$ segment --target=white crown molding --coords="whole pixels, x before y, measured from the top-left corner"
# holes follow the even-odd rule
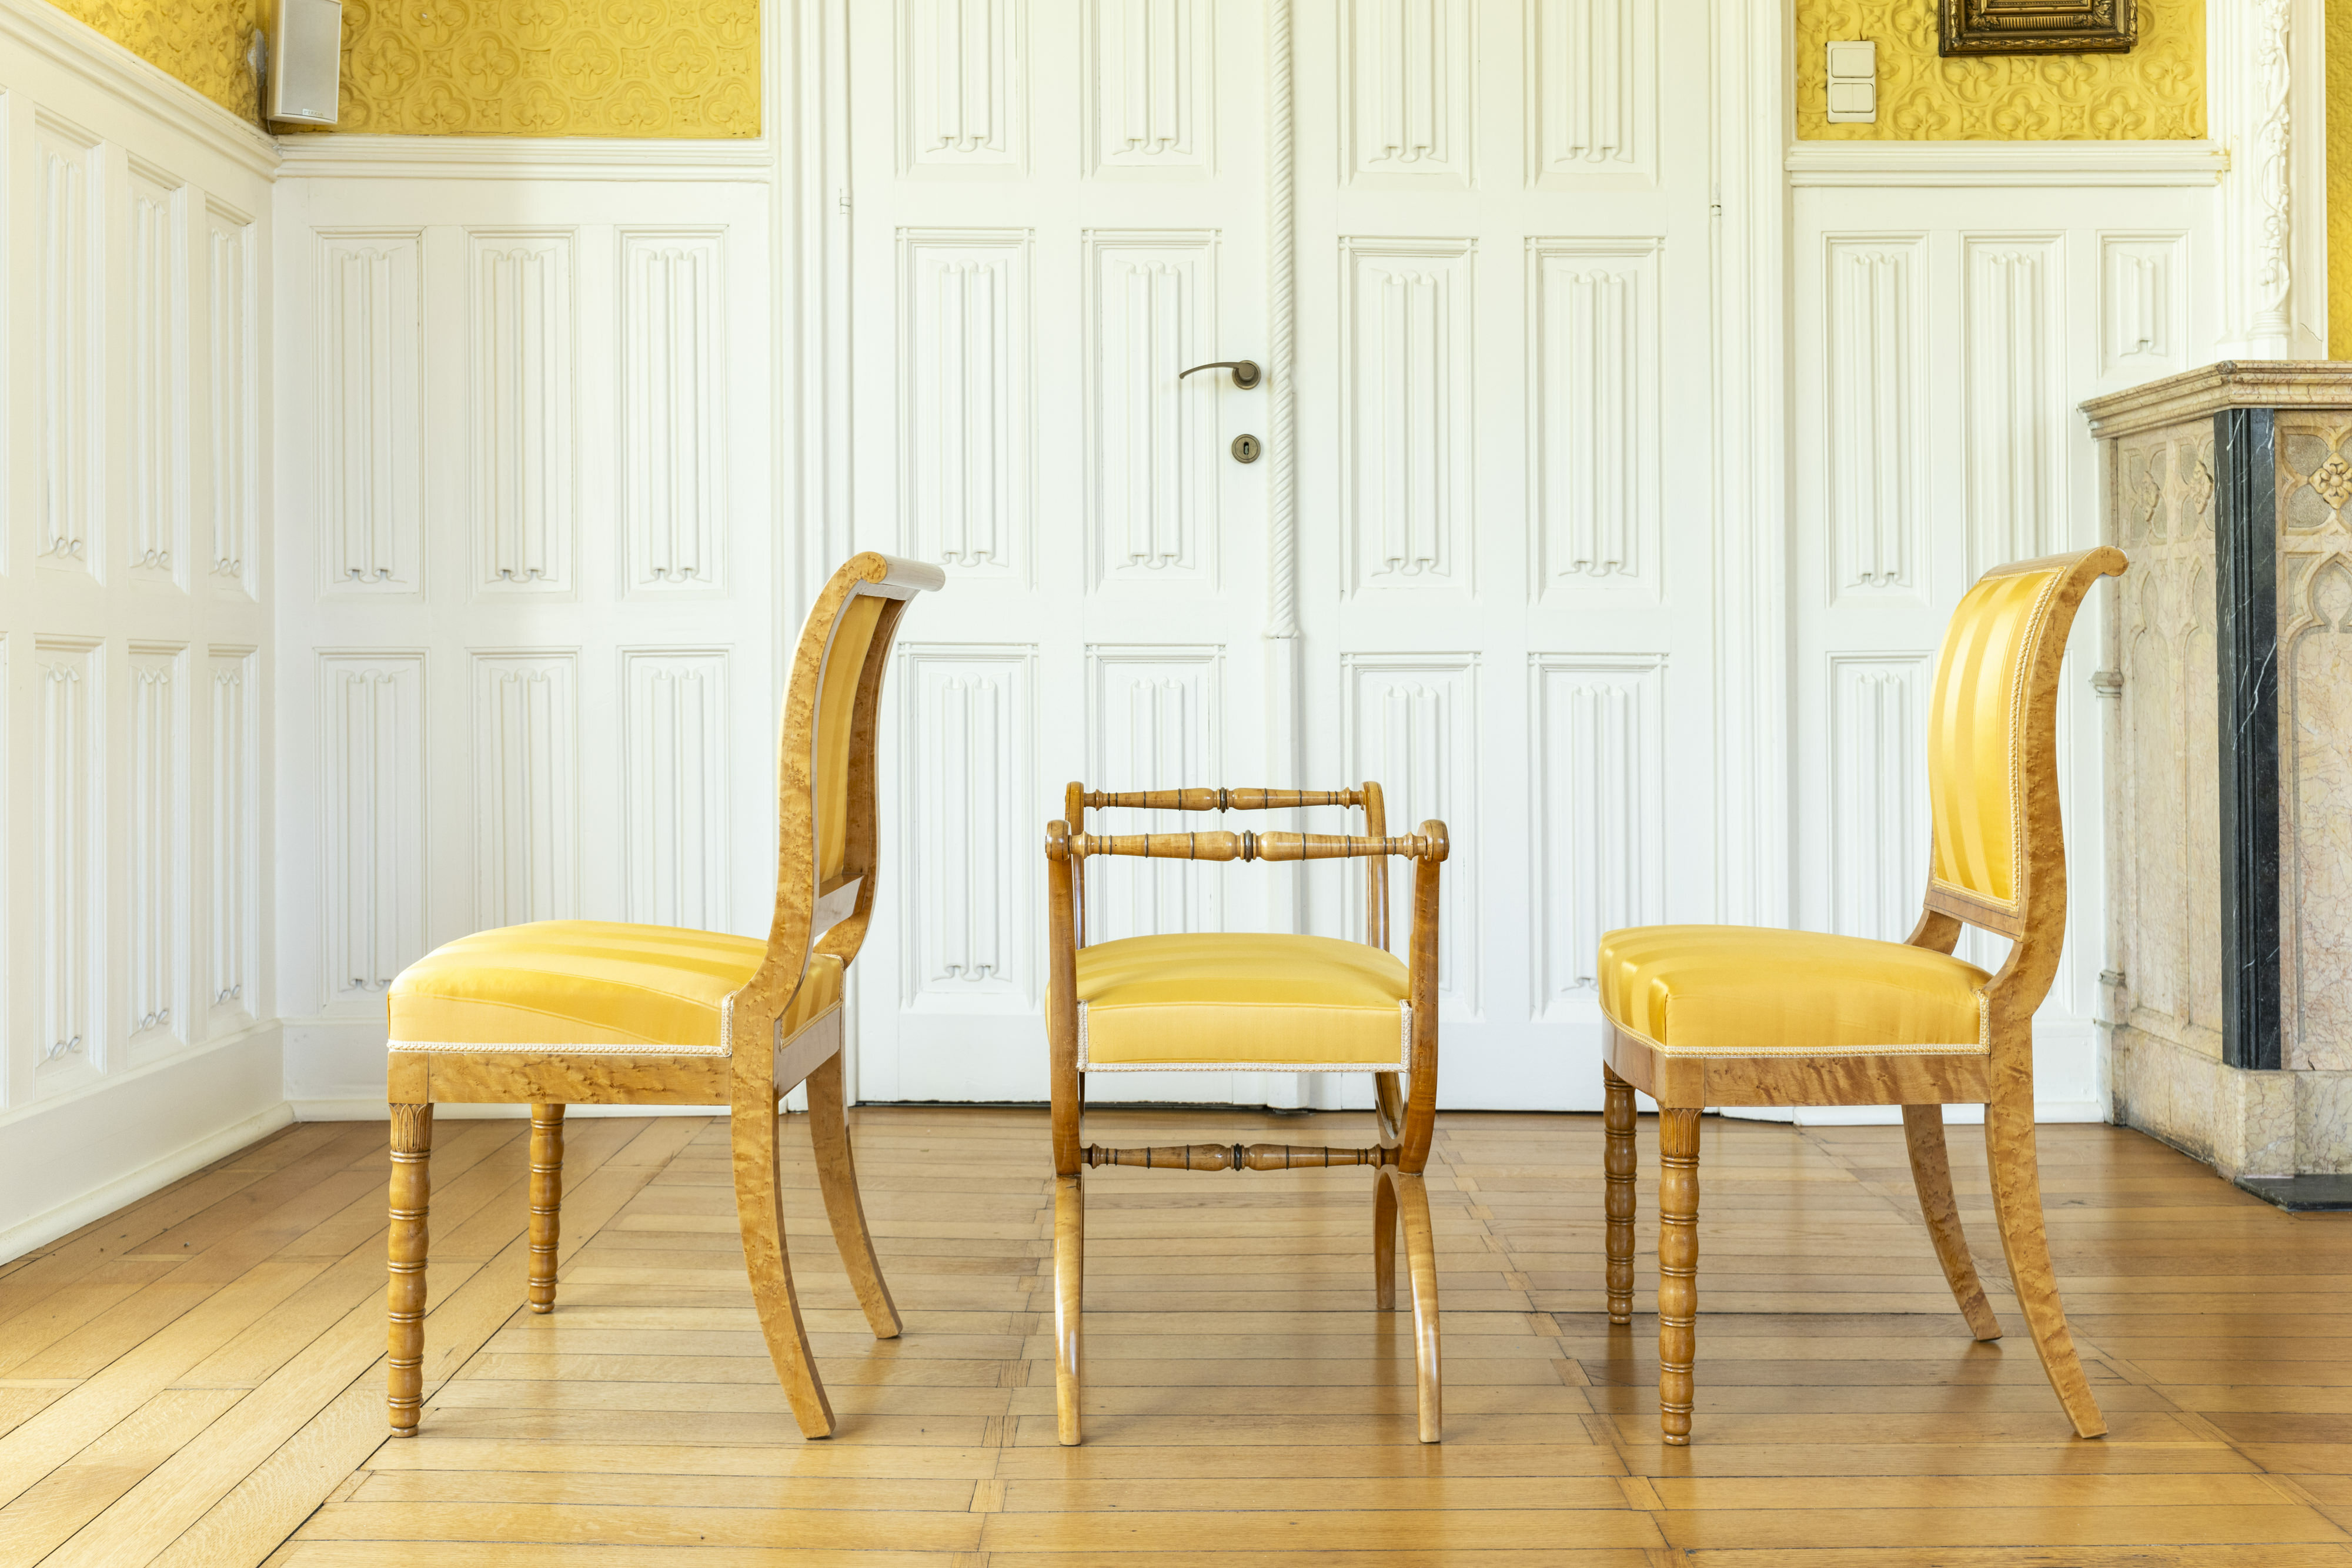
[[[279,161],[277,142],[268,134],[115,41],[42,0],[0,0],[0,40],[20,46],[216,152],[266,180],[273,177]]]
[[[713,181],[766,183],[773,178],[774,149],[766,138],[728,139],[526,138],[307,133],[279,137],[279,177],[406,179],[569,180],[643,182]]]
[[[1789,147],[1784,162],[1791,186],[1948,187],[2093,186],[2211,186],[2219,183],[2230,162],[2226,151],[2214,141],[1801,141]]]

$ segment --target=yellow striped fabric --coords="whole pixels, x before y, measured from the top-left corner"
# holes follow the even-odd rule
[[[2015,904],[2018,886],[2018,837],[2022,804],[2022,707],[2025,681],[2050,602],[2064,573],[2052,570],[1983,578],[1969,591],[1955,612],[1945,639],[1929,712],[1928,771],[1933,828],[1931,874],[1936,881],[2001,904]]]
[[[766,952],[763,939],[665,926],[582,921],[547,921],[480,932],[444,946],[406,967],[390,988],[388,1006],[391,1049],[562,1049],[725,1051],[729,1044],[720,1028],[722,1003],[749,981]],[[782,1028],[786,1039],[841,998],[842,966],[839,958],[823,954],[813,958]]]
[[[848,779],[851,737],[856,692],[885,600],[874,595],[857,595],[844,609],[824,668],[817,716],[815,799],[821,883],[831,883],[843,873],[846,854]]]

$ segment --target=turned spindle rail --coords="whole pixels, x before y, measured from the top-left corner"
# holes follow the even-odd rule
[[[1090,1167],[1108,1166],[1206,1171],[1238,1169],[1263,1171],[1354,1166],[1395,1166],[1399,1152],[1392,1146],[1345,1147],[1305,1146],[1276,1144],[1195,1144],[1190,1145],[1118,1148],[1089,1145],[1085,1148],[1085,1164]]]

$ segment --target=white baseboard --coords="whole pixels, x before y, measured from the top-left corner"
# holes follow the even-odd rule
[[[0,1229],[0,1261],[8,1260],[68,1234],[140,1199],[296,1121],[293,1106],[282,1102],[196,1139],[180,1148],[50,1208]],[[11,1137],[23,1137],[23,1128],[11,1128]]]

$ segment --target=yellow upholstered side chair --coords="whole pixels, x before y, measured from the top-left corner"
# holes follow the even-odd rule
[[[1110,793],[1068,785],[1065,817],[1046,828],[1050,904],[1048,1021],[1055,1170],[1056,1402],[1059,1441],[1079,1442],[1085,1168],[1108,1165],[1208,1171],[1370,1166],[1374,1173],[1373,1260],[1376,1306],[1394,1310],[1396,1232],[1404,1230],[1415,1332],[1419,1438],[1433,1444],[1442,1435],[1442,1391],[1436,1266],[1423,1176],[1433,1138],[1438,1060],[1438,876],[1449,847],[1444,823],[1425,821],[1417,834],[1388,838],[1380,786],[1330,791],[1201,789]],[[1101,854],[1206,861],[1367,858],[1366,941],[1261,933],[1171,934],[1085,944],[1085,861]],[[1267,1144],[1110,1148],[1081,1143],[1086,1073],[1173,1071],[1370,1071],[1373,1075],[1380,1141],[1367,1147],[1333,1148]],[[1219,812],[1332,806],[1361,808],[1368,836],[1216,831],[1106,836],[1084,831],[1088,809],[1119,808]],[[1388,952],[1388,857],[1413,860],[1413,920],[1407,963]]]
[[[565,1104],[728,1104],[737,1201],[750,1280],[769,1351],[800,1429],[811,1438],[830,1435],[835,1420],[810,1354],[788,1265],[781,1205],[777,1109],[782,1095],[805,1080],[819,1183],[835,1239],[873,1333],[892,1338],[900,1325],[866,1228],[846,1128],[840,1060],[843,977],[865,937],[876,893],[876,747],[878,699],[893,635],[908,600],[945,582],[938,568],[867,553],[845,563],[819,594],[799,637],[784,702],[780,750],[778,880],[771,929],[765,940],[670,927],[557,920],[483,932],[439,948],[403,971],[389,991],[392,1136],[388,1413],[396,1437],[415,1434],[421,1406],[430,1146],[435,1103],[529,1103],[531,1106],[529,1307],[544,1313],[554,1302]]]
[[[1967,1323],[1980,1341],[2000,1333],[1971,1262],[1950,1185],[1941,1105],[1983,1103],[1993,1202],[2012,1284],[2049,1380],[2080,1437],[2106,1431],[2072,1343],[2049,1259],[2036,1168],[2032,1021],[2058,966],[2066,916],[2065,860],[2059,809],[2054,716],[2061,662],[2076,610],[2096,579],[2126,570],[2123,554],[2105,549],[2011,564],[1985,574],[1959,601],[1944,641],[1929,712],[1930,872],[1919,922],[1905,943],[1741,927],[1661,926],[1609,932],[1600,945],[1600,998],[1605,1017],[1606,1295],[1612,1322],[1632,1321],[1635,1088],[1660,1104],[1660,1402],[1664,1441],[1687,1444],[1692,1425],[1700,1112],[1707,1106],[1900,1105],[1916,1193],[1939,1260]],[[1963,923],[2012,940],[1998,975],[1952,956]]]

